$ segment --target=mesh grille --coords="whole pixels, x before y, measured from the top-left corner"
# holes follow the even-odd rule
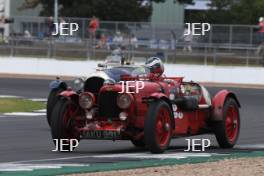
[[[114,118],[118,118],[119,114],[121,111],[121,110],[117,105],[116,101],[118,94],[117,92],[101,92],[99,96],[99,113],[100,117]]]

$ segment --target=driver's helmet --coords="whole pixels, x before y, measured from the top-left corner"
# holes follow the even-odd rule
[[[150,72],[154,74],[154,75],[158,77],[162,75],[164,71],[164,65],[161,59],[157,57],[152,57],[148,59],[147,60],[145,63],[146,67],[150,69]]]

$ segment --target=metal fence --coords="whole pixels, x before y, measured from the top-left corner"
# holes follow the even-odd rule
[[[249,25],[211,25],[211,30],[203,36],[195,36],[190,44],[184,43],[183,36],[184,26],[181,24],[178,25],[164,24],[155,25],[148,22],[122,22],[100,21],[100,27],[95,38],[90,37],[88,30],[90,19],[82,18],[65,18],[66,23],[78,23],[79,29],[74,36],[68,37],[61,36],[51,37],[47,35],[48,31],[47,18],[43,17],[14,17],[14,23],[10,25],[10,35],[4,40],[0,46],[0,54],[4,55],[19,56],[21,55],[45,57],[55,57],[71,59],[102,59],[111,52],[111,46],[115,45],[113,39],[117,32],[119,31],[123,37],[122,46],[128,57],[138,58],[142,58],[161,53],[165,56],[166,62],[214,64],[222,64],[257,65],[262,64],[262,43],[260,34],[257,31],[257,26]],[[102,46],[96,47],[100,41],[100,35],[103,34],[107,37],[107,41]],[[132,44],[130,39],[133,34],[137,37],[137,43]],[[187,45],[190,45],[193,51],[187,52],[183,50]],[[25,31],[30,32],[30,37],[25,35]]]

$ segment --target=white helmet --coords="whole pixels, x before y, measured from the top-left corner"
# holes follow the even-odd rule
[[[152,73],[158,77],[162,75],[164,71],[164,65],[161,59],[157,57],[150,57],[145,63],[146,67],[148,67],[149,68],[151,73]]]

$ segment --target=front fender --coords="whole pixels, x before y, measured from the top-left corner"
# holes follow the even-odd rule
[[[77,104],[78,104],[79,96],[75,91],[71,90],[66,90],[62,92],[59,94],[59,97],[67,98],[67,99],[71,100],[71,101],[76,103]]]
[[[142,98],[142,102],[149,102],[160,99],[165,98],[163,99],[168,99],[166,95],[164,93],[158,92],[156,92],[149,95],[150,96],[144,97]]]
[[[156,93],[152,93],[149,97],[143,99],[148,102],[148,101],[152,102],[150,101],[161,100],[162,100],[166,102],[167,104],[168,102],[168,104],[171,109],[171,113],[173,113],[172,106],[172,104],[168,97],[163,93],[159,92],[154,92]],[[175,123],[172,124],[173,129],[175,129]],[[174,119],[173,114],[171,119],[174,123]]]
[[[68,89],[67,88],[67,84],[65,82],[58,79],[53,81],[49,84],[49,88],[52,90],[55,89],[60,88],[64,90]]]
[[[236,96],[233,92],[226,90],[221,90],[216,94],[212,100],[212,110],[211,119],[214,121],[219,121],[223,120],[223,117],[224,105],[227,98],[233,98],[237,103],[240,109],[241,106]]]
[[[160,99],[164,97],[168,98],[167,97],[164,93],[158,92],[154,92],[156,93],[152,93],[149,97],[150,98]]]
[[[62,97],[67,97],[78,96],[78,95],[75,91],[71,90],[66,90],[62,92],[58,95]]]

